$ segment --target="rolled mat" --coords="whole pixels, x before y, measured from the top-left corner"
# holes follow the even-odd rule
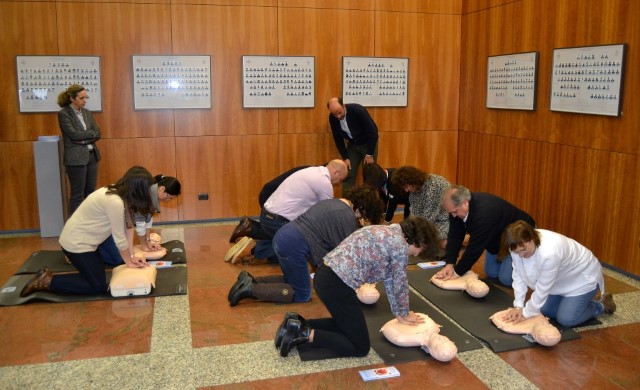
[[[381,358],[385,364],[394,364],[426,359],[432,358],[418,346],[414,347],[400,347],[388,341],[380,331],[384,324],[395,317],[390,310],[390,306],[383,283],[378,283],[376,287],[380,293],[380,299],[373,305],[361,305],[366,320],[372,348]],[[441,326],[440,333],[454,342],[459,352],[463,352],[482,348],[481,344],[474,338],[459,328],[416,294],[410,290],[410,309],[415,312],[425,314]],[[298,346],[298,351],[301,361],[308,361],[340,357],[331,351],[318,348],[310,348],[309,344]]]
[[[62,272],[72,272],[77,270],[73,265],[66,262],[64,254],[61,250],[40,250],[31,254],[18,270],[15,275],[26,274],[33,274],[46,265],[50,271],[55,273]],[[166,261],[170,261],[174,264],[186,263],[186,254],[184,244],[180,241],[175,240],[160,244],[167,249],[167,253],[161,260]]]
[[[440,269],[410,270],[408,274],[409,284],[454,321],[473,335],[488,343],[494,352],[500,352],[530,347],[538,344],[525,335],[516,335],[503,332],[494,325],[489,318],[493,314],[512,306],[514,298],[491,283],[487,283],[489,287],[489,292],[484,298],[474,298],[463,291],[453,291],[441,289],[430,282],[431,277]],[[561,326],[553,321],[550,322],[557,327],[561,334],[561,341],[579,339],[580,335],[572,329]]]
[[[187,292],[187,267],[183,265],[169,268],[162,268],[157,270],[156,287],[154,287],[149,295],[131,296],[113,298],[110,293],[95,295],[63,294],[58,294],[46,291],[37,291],[25,297],[20,297],[20,293],[29,280],[35,275],[31,274],[14,275],[5,284],[0,291],[0,306],[13,306],[33,302],[53,302],[57,303],[87,301],[153,297],[173,295],[185,295]],[[107,272],[107,283],[111,278],[111,272]]]

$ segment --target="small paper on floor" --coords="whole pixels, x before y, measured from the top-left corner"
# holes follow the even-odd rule
[[[417,263],[418,266],[423,269],[435,268],[444,266],[446,264],[445,261],[432,261],[430,262],[425,262]]]
[[[368,381],[387,378],[396,377],[400,376],[400,372],[393,366],[378,368],[366,370],[359,371],[360,375],[364,381]]]

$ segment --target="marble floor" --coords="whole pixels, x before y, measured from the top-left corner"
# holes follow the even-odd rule
[[[382,388],[525,389],[623,389],[640,388],[640,281],[607,269],[605,277],[608,291],[613,293],[618,307],[616,314],[601,317],[601,325],[578,329],[582,339],[560,343],[553,348],[536,347],[496,354],[487,348],[461,353],[450,363],[441,363],[431,359],[395,365],[401,373],[401,377],[364,383],[357,374],[359,370],[386,366],[373,350],[367,357],[301,363],[294,350],[288,358],[281,358],[273,345],[274,332],[286,311],[297,311],[310,318],[327,315],[326,309],[315,296],[311,303],[285,305],[244,300],[235,307],[229,307],[227,293],[243,266],[223,262],[223,257],[229,246],[228,239],[235,223],[217,224],[158,226],[164,240],[179,239],[185,243],[188,261],[188,295],[71,303],[34,303],[0,309],[0,389],[197,389],[220,388],[263,389],[330,389]],[[0,283],[4,284],[32,252],[41,249],[58,249],[57,238],[41,238],[36,235],[18,236],[0,235]],[[279,268],[271,265],[249,265],[243,267],[256,276],[279,273]],[[474,270],[481,274],[481,265],[477,264]]]

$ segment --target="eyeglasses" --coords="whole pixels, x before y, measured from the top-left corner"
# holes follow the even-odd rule
[[[77,99],[83,100],[87,100],[91,98],[88,96],[83,96],[81,97],[77,97]]]

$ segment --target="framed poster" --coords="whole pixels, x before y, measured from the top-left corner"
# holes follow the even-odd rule
[[[553,57],[550,107],[551,111],[556,111],[613,116],[621,116],[625,62],[626,44],[613,44],[615,45],[591,46],[553,49]]]
[[[538,52],[521,53],[493,56],[489,56],[487,60],[487,87],[486,104],[487,108],[491,108],[525,110],[536,110],[537,82]]]
[[[243,108],[286,108],[297,107],[312,108],[315,104],[315,57],[293,56],[284,57],[280,56],[242,56],[243,91]]]
[[[408,79],[409,69],[408,58],[366,57],[343,57],[343,92],[342,97],[344,103],[357,103],[367,106],[399,106],[406,107],[408,99]]]
[[[85,108],[95,112],[102,111],[102,98],[100,57],[94,56],[16,56],[19,112],[58,112],[60,108],[57,103],[57,96],[72,84],[79,84],[85,88],[89,97]]]
[[[212,90],[211,79],[211,57],[204,55],[132,55],[133,74],[134,110],[161,109],[208,109],[212,108],[211,99]]]

